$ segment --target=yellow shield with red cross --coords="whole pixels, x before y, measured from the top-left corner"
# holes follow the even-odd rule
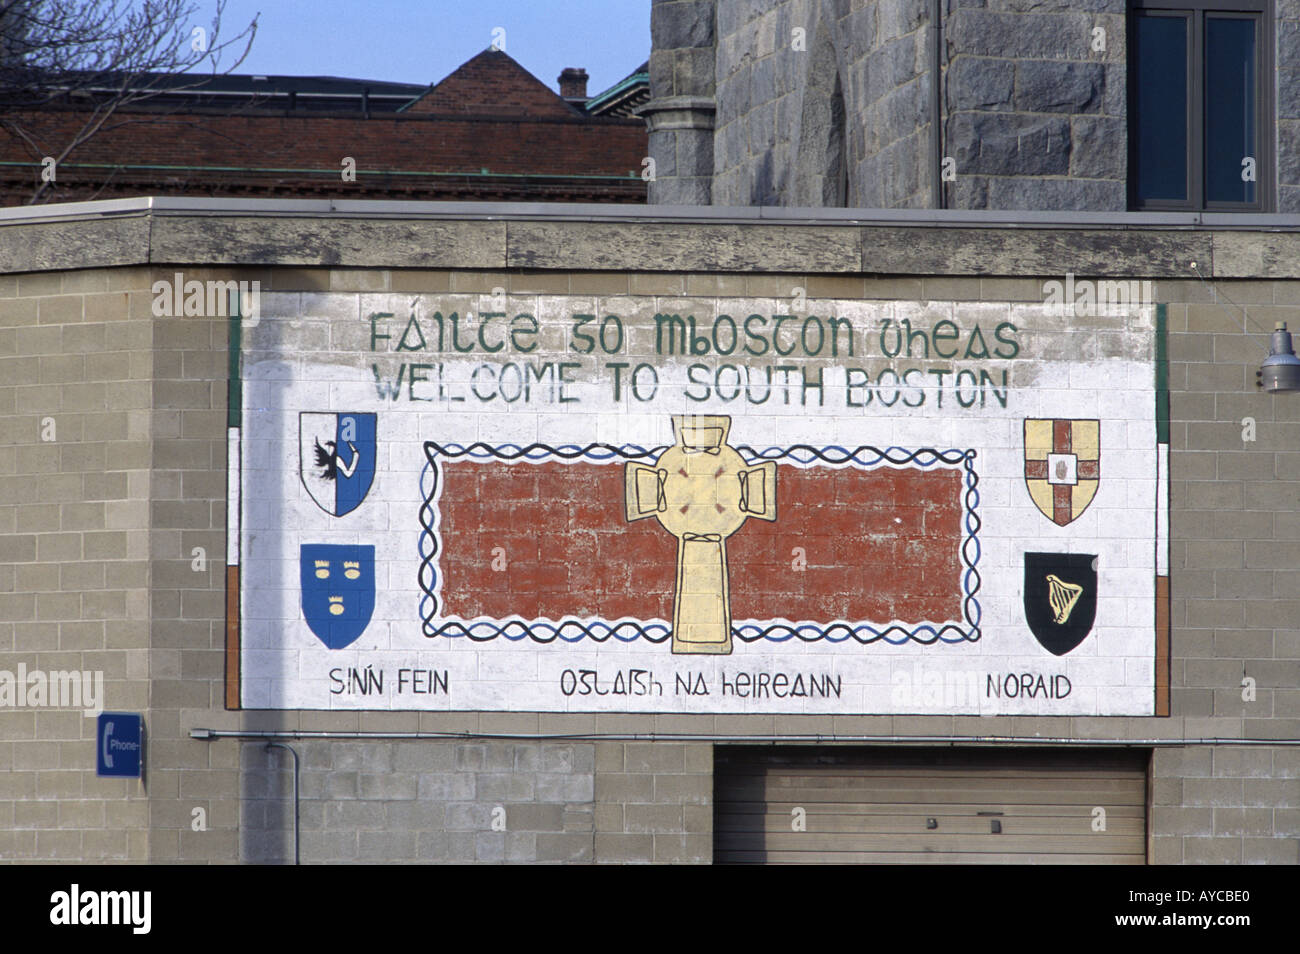
[[[1094,499],[1099,485],[1100,422],[1095,420],[1024,419],[1024,438],[1025,479],[1029,494],[1037,508],[1049,519],[1061,526],[1067,525],[1080,516]]]

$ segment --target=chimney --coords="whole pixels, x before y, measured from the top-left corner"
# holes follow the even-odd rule
[[[565,100],[578,100],[584,102],[588,99],[587,89],[588,75],[584,68],[577,68],[569,67],[563,69],[558,79],[560,94]]]

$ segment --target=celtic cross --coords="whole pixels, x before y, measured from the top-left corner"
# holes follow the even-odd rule
[[[726,541],[750,516],[769,521],[776,521],[776,463],[771,460],[752,467],[726,443],[731,420],[726,416],[672,416],[675,445],[666,449],[653,466],[629,461],[625,470],[625,499],[627,520],[632,521],[653,517],[678,540],[672,635],[672,653],[730,654],[732,648]]]

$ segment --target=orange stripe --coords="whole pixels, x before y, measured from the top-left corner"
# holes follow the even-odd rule
[[[1171,654],[1170,599],[1170,578],[1166,576],[1156,576],[1156,606],[1155,615],[1156,637],[1155,672],[1155,716],[1166,717],[1170,715],[1170,676]]]
[[[240,633],[239,566],[227,566],[226,583],[226,654],[225,707],[229,710],[240,710]]]

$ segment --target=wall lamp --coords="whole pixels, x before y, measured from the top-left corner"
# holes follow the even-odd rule
[[[1277,322],[1271,337],[1270,350],[1257,373],[1257,386],[1269,393],[1275,394],[1300,392],[1300,360],[1295,353],[1292,336],[1285,322]],[[1243,317],[1243,331],[1248,332],[1246,325],[1250,320],[1246,310],[1234,302],[1212,285],[1201,272],[1197,262],[1189,261],[1190,268],[1214,294],[1216,303],[1221,296],[1239,310]]]
[[[1292,393],[1300,391],[1300,360],[1295,353],[1291,333],[1289,333],[1285,322],[1278,322],[1272,335],[1269,355],[1265,358],[1257,375],[1261,387],[1269,393]]]

